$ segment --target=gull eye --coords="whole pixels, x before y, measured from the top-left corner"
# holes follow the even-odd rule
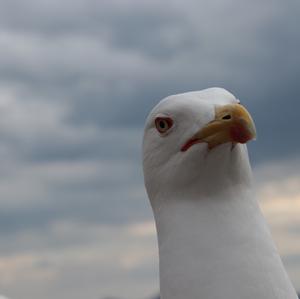
[[[165,133],[171,128],[173,124],[173,120],[171,118],[167,117],[157,117],[155,120],[155,125],[157,130],[161,133]]]

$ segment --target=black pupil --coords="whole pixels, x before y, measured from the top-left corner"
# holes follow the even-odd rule
[[[231,119],[231,117],[228,113],[228,115],[226,115],[221,119],[226,119],[224,120],[228,119]]]
[[[165,129],[166,128],[166,124],[164,120],[163,122],[162,119],[159,123],[159,125],[161,129]]]

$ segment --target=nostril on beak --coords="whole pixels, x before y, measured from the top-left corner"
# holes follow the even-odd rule
[[[222,117],[223,120],[227,120],[231,119],[231,115],[229,114],[226,115]]]

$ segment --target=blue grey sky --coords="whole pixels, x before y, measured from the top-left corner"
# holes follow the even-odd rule
[[[224,87],[236,95],[252,114],[257,126],[258,139],[249,145],[259,196],[286,265],[296,287],[300,289],[300,196],[299,82],[300,74],[300,33],[299,29],[300,3],[296,0],[256,0],[252,1],[236,0],[187,1],[171,0],[162,1],[114,0],[23,0],[0,1],[0,156],[2,161],[0,171],[0,293],[10,299],[97,298],[116,296],[126,299],[147,299],[158,291],[157,249],[152,215],[143,184],[141,161],[141,144],[144,120],[152,106],[167,95],[216,86]]]

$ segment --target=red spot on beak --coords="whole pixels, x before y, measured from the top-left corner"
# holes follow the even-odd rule
[[[243,144],[252,139],[253,137],[251,133],[244,125],[240,123],[236,123],[235,125],[230,128],[230,134],[233,142],[241,143]]]

